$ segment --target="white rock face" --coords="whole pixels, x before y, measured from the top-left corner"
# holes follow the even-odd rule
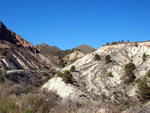
[[[87,85],[86,86],[87,90],[88,88],[88,92],[91,92],[97,94],[104,92],[105,92],[107,96],[112,91],[117,89],[114,89],[114,85],[116,87],[117,85],[118,90],[123,90],[118,87],[118,85],[123,83],[122,78],[122,77],[125,73],[124,70],[124,66],[130,62],[133,61],[133,62],[136,66],[137,67],[135,71],[134,71],[137,78],[143,77],[150,68],[150,61],[149,57],[150,53],[150,49],[148,45],[150,45],[150,42],[142,42],[138,43],[138,47],[137,47],[133,44],[135,43],[123,44],[112,45],[106,46],[102,46],[101,48],[94,52],[83,57],[72,64],[64,68],[63,70],[69,70],[72,65],[74,65],[79,72],[80,79],[79,83],[81,81],[85,81]],[[105,56],[109,54],[111,57],[112,62],[108,64],[105,63]],[[101,56],[101,60],[99,61],[94,61],[94,56],[95,54],[99,54]],[[145,52],[147,56],[147,60],[144,62],[143,63],[142,56]],[[135,93],[136,89],[134,88],[133,90],[129,92],[130,97],[131,96],[135,95]],[[107,73],[109,72],[112,72],[113,77],[108,77]]]
[[[68,61],[69,60],[70,61],[78,59],[83,57],[84,55],[85,54],[79,51],[74,51],[74,52],[68,55],[63,59]]]
[[[84,93],[78,88],[70,84],[67,84],[62,81],[62,78],[58,77],[53,77],[55,78],[50,79],[47,83],[42,86],[42,89],[48,89],[46,90],[55,92],[61,97],[66,100],[70,100],[78,102],[81,102],[85,100],[86,98],[87,100],[86,94]]]
[[[136,69],[134,71],[136,78],[137,79],[143,77],[150,68],[150,42],[142,42],[138,43],[138,47],[136,47],[134,43],[122,44],[113,45],[103,46],[101,48],[94,52],[90,54],[88,54],[80,59],[77,60],[72,64],[67,66],[60,71],[69,70],[73,64],[75,66],[77,71],[73,73],[74,78],[76,78],[77,82],[82,84],[82,82],[85,82],[87,91],[89,93],[92,95],[96,94],[97,95],[104,93],[108,95],[112,94],[112,92],[117,91],[123,91],[123,82],[122,78],[125,74],[125,68],[124,70],[125,65],[131,62],[132,62],[136,65]],[[53,90],[57,91],[58,94],[64,96],[59,88],[60,85],[54,87],[52,84],[52,81],[49,81],[46,86],[49,90]],[[129,88],[127,88],[126,92],[129,96],[133,96],[137,93],[135,93],[137,86],[133,87],[129,86]],[[105,57],[106,55],[110,55],[112,62],[111,62],[107,64],[105,62]],[[73,93],[75,92],[68,87],[69,86],[64,85],[64,91],[68,92],[68,90]],[[94,61],[94,57],[97,53],[101,56],[101,60]],[[147,60],[145,61],[142,60],[142,56],[145,52],[147,56]],[[113,77],[109,77],[107,72],[112,72]],[[65,98],[70,95],[66,94],[65,93]],[[54,80],[53,79],[53,84],[55,84]],[[57,81],[58,84],[61,81]],[[74,96],[76,95],[71,95]]]

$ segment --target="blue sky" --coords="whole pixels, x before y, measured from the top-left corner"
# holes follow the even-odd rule
[[[97,49],[108,42],[125,40],[136,41],[143,41],[150,40],[150,0],[1,0],[0,4],[0,20],[10,29],[35,45],[39,44],[43,42],[52,46],[54,45],[62,49],[70,49],[78,46],[83,44],[87,44]]]

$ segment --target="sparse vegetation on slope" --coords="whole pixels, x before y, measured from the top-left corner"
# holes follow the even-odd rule
[[[125,65],[125,72],[126,76],[124,81],[127,85],[128,84],[132,83],[135,79],[136,77],[133,71],[135,68],[136,70],[136,68],[135,64],[131,62],[131,63]]]
[[[138,93],[137,97],[138,97],[140,102],[143,103],[144,103],[150,100],[150,87],[149,82],[150,84],[150,69],[141,81],[140,79],[140,82],[138,84],[138,88],[137,95]]]
[[[62,77],[62,79],[65,83],[69,84],[67,83],[73,84],[75,81],[74,77],[72,75],[69,70],[65,70],[64,73],[63,73],[59,71],[55,74],[57,74],[57,76]]]
[[[73,64],[70,69],[70,72],[75,72],[75,66]]]
[[[95,61],[96,60],[100,60],[101,58],[101,56],[97,54],[94,56]]]
[[[105,58],[106,63],[107,65],[110,61],[111,63],[110,55],[106,55]]]
[[[143,53],[142,58],[143,61],[146,61],[147,56],[146,53]]]

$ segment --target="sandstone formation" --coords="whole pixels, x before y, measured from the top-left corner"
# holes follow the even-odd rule
[[[64,60],[69,61],[71,61],[82,58],[84,55],[85,54],[79,51],[74,51],[74,52],[64,57]]]

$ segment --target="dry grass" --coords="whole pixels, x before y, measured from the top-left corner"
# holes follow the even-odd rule
[[[38,90],[40,89],[35,89],[25,93],[23,87],[15,84],[7,80],[3,83],[0,83],[0,113],[122,113],[124,109],[124,106],[122,105],[116,105],[106,100],[100,100],[100,99],[94,102],[89,102],[82,104],[77,103],[79,102],[72,102],[70,101],[66,102],[62,101],[60,97],[53,93],[52,92],[48,93],[44,91]],[[149,107],[145,107],[139,106],[138,105],[134,107],[129,107],[131,108],[127,110],[123,113],[148,113],[150,112],[150,108]]]

